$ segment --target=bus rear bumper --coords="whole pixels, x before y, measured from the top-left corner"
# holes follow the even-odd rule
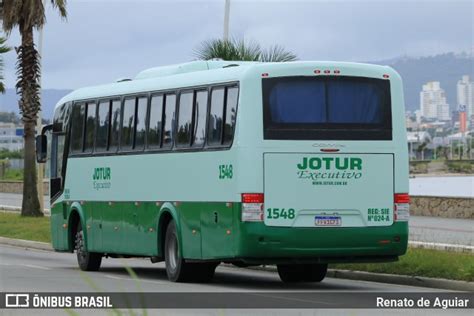
[[[269,227],[261,223],[241,223],[241,233],[236,238],[236,250],[235,257],[246,263],[251,264],[305,262],[323,263],[376,262],[396,261],[399,256],[406,253],[408,240],[408,222],[399,222],[387,227],[339,228],[301,228]]]

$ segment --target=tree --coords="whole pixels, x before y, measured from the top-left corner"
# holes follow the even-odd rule
[[[10,48],[5,44],[6,42],[6,38],[2,37],[0,37],[0,93],[4,93],[5,91],[5,87],[3,81],[4,80],[3,73],[3,59],[2,54],[6,53],[6,52],[10,51]]]
[[[46,24],[45,9],[42,0],[3,0],[3,28],[8,35],[13,29],[18,27],[21,38],[21,42],[20,46],[15,48],[18,56],[17,65],[17,78],[16,88],[17,92],[20,96],[19,105],[21,115],[24,126],[24,177],[23,196],[21,216],[43,216],[38,197],[35,154],[35,131],[37,116],[41,106],[40,102],[39,93],[40,88],[39,79],[41,74],[40,70],[39,55],[35,47],[33,37],[33,30],[42,28]],[[61,17],[66,18],[66,0],[50,0],[53,8],[58,10]]]
[[[265,50],[257,43],[252,41],[246,42],[242,39],[234,39],[236,38],[230,40],[214,39],[202,42],[199,48],[194,51],[195,57],[202,60],[208,60],[218,58],[225,60],[246,61],[275,62],[280,62],[293,61],[297,60],[296,55],[291,52],[287,51],[281,46],[275,45]]]
[[[424,142],[417,147],[416,151],[419,153],[421,153],[421,160],[424,160],[424,153],[426,148],[428,144],[425,140]]]

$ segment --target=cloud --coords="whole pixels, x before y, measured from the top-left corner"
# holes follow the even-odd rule
[[[363,61],[380,60],[402,55],[429,55],[450,51],[467,51],[473,47],[473,1],[467,1],[297,1],[243,1],[231,0],[230,30],[233,35],[257,41],[264,46],[279,44],[294,52],[302,59]],[[193,50],[205,39],[222,37],[224,1],[101,1],[68,1],[69,18],[63,22],[50,7],[47,13],[48,23],[44,30],[43,86],[47,88],[75,88],[112,81],[120,77],[133,77],[141,70],[156,66],[189,61],[194,59]],[[15,55],[13,51],[5,57],[5,74],[7,87],[13,87],[15,80]],[[19,35],[14,32],[8,41],[11,46],[19,45]]]

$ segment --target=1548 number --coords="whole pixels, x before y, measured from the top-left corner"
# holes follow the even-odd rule
[[[230,165],[219,165],[219,179],[232,179],[233,177],[233,168],[232,164],[228,164]]]
[[[295,210],[292,208],[287,209],[283,208],[269,208],[265,211],[267,211],[267,219],[276,219],[280,218],[287,219],[294,219],[295,217]]]

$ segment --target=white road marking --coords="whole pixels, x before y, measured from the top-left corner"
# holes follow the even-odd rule
[[[33,268],[45,270],[53,270],[50,268],[41,266],[28,264],[23,264],[22,266]]]
[[[14,264],[4,263],[0,263],[0,265],[7,266],[18,266],[27,268],[31,268],[45,270],[53,270],[50,268],[36,265],[26,264]]]
[[[103,274],[102,276],[113,279],[129,281],[135,281],[139,283],[142,282],[152,283],[157,284],[170,284],[170,282],[163,282],[150,280],[144,279],[138,278],[140,279],[129,278],[116,276],[107,274]]]
[[[327,305],[337,305],[336,303],[332,303],[323,301],[319,301],[312,299],[311,300],[294,298],[295,297],[286,297],[279,295],[274,295],[255,293],[250,293],[250,295],[260,296],[265,297],[279,299],[279,300],[296,301],[307,303],[317,303]]]

